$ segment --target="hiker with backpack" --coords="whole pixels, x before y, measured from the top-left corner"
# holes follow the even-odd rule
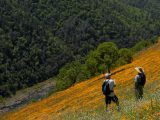
[[[142,67],[136,67],[135,69],[138,73],[135,77],[135,96],[137,100],[144,98],[143,97],[143,89],[146,82],[146,76]]]
[[[120,110],[118,98],[115,94],[114,92],[114,88],[116,85],[115,81],[111,79],[111,74],[110,73],[106,73],[105,75],[105,79],[102,86],[102,91],[105,96],[106,110],[108,113],[108,105],[111,104],[111,101],[115,102],[117,106],[117,110],[119,111]]]

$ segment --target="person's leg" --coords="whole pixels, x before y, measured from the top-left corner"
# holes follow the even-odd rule
[[[140,98],[140,92],[139,88],[136,88],[135,91],[135,96],[136,100],[139,100]]]
[[[108,110],[108,106],[111,102],[110,97],[106,96],[105,97],[106,109],[107,112]]]
[[[117,107],[117,110],[120,111],[119,101],[117,96],[116,95],[112,97],[112,101],[116,103]]]
[[[135,83],[135,96],[136,100],[139,100],[140,98],[140,85],[137,83]]]
[[[143,97],[143,86],[140,86],[139,91],[139,96],[141,100]]]

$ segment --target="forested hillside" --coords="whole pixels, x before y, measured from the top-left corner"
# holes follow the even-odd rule
[[[67,49],[62,41],[52,35],[52,34],[42,22],[35,17],[29,12],[24,10],[19,6],[17,2],[10,2],[5,0],[1,0],[0,7],[1,5],[0,30],[0,51],[1,49],[0,56],[0,72],[1,70],[0,77],[0,95],[5,96],[9,96],[10,92],[15,93],[16,89],[20,89],[24,87],[29,86],[46,79],[57,72],[58,68],[62,65],[69,60],[70,56],[67,52]]]
[[[129,0],[123,0],[123,2],[125,2],[130,5],[134,7],[141,8],[139,9],[145,10],[151,13],[152,18],[155,19],[159,19],[160,17],[160,4],[159,6],[160,2],[159,0],[133,0],[135,1]]]
[[[160,9],[160,4],[158,0],[144,0],[143,2],[140,0],[133,1],[129,0],[80,0],[82,1],[74,0],[0,0],[0,96],[8,96],[15,93],[17,89],[24,88],[45,80],[50,77],[57,74],[59,69],[68,62],[83,57],[91,50],[94,50],[101,42],[111,41],[115,43],[120,47],[131,47],[138,41],[142,39],[149,39],[153,36],[160,35],[160,23],[159,19]]]

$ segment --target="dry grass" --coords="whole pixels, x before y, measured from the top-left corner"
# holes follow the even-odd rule
[[[153,99],[152,104],[154,108],[150,109],[150,100],[154,95],[159,96],[159,92],[157,93],[160,87],[160,42],[145,51],[141,52],[140,56],[137,56],[133,63],[120,67],[112,72],[120,71],[111,77],[116,80],[117,86],[115,91],[119,98],[121,103],[122,108],[122,112],[117,113],[115,109],[107,115],[104,112],[104,97],[101,92],[101,87],[103,80],[103,75],[99,76],[83,82],[79,83],[72,87],[64,91],[59,92],[54,94],[48,98],[36,103],[31,104],[15,112],[12,112],[5,115],[2,118],[6,120],[47,120],[45,119],[52,120],[59,120],[64,119],[75,120],[79,119],[80,120],[103,120],[103,118],[114,119],[133,119],[142,118],[145,120],[150,119],[158,119],[160,114],[159,107],[156,108],[155,106],[158,106],[159,100],[157,103],[157,98]],[[138,103],[138,107],[134,99],[134,87],[133,89],[134,84],[133,79],[137,72],[133,69],[137,66],[141,66],[144,68],[147,75],[147,84],[145,88],[145,99]],[[148,111],[149,115],[146,114],[146,111]],[[110,108],[114,108],[113,104]],[[139,111],[138,114],[136,114],[136,111]],[[157,116],[155,118],[151,115]],[[151,98],[150,94],[153,95]],[[146,115],[148,118],[145,118]]]
[[[159,93],[160,94],[160,90],[159,92],[157,92],[149,95],[153,95],[152,97],[145,94],[145,98],[140,101],[134,101],[136,100],[132,97],[127,99],[121,99],[121,111],[119,112],[117,112],[113,105],[111,106],[112,110],[109,110],[111,111],[107,113],[103,110],[106,109],[102,106],[101,106],[96,110],[90,111],[84,112],[86,111],[81,111],[77,113],[65,114],[62,118],[62,119],[69,120],[123,120],[121,119],[130,120],[158,120],[160,117],[160,113],[159,115],[160,109],[160,96],[158,97]]]

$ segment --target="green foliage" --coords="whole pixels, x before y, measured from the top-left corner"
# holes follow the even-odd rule
[[[0,103],[4,102],[5,98],[4,97],[0,95]]]
[[[39,100],[37,100],[33,98],[30,100],[30,103],[34,103],[38,101]]]
[[[97,58],[97,52],[96,51],[92,51],[92,53],[91,51],[87,57],[86,64],[88,70],[91,71],[91,75],[93,76],[94,74],[98,72],[98,63],[99,65]]]
[[[128,63],[131,63],[133,59],[132,55],[133,57],[133,53],[130,49],[124,48],[123,48],[118,51],[119,55],[118,60],[116,62],[116,66],[119,66],[124,65]]]
[[[106,68],[108,73],[109,72],[110,72],[111,67],[114,67],[117,59],[118,57],[118,49],[116,45],[114,43],[110,42],[105,42],[101,44],[100,44],[95,51],[91,52],[88,56],[86,62],[86,64],[89,70],[91,71],[91,75],[95,75],[97,73],[101,73],[106,72]]]
[[[103,73],[108,72],[107,69],[106,65],[104,64],[100,64],[98,67],[98,69],[99,73]],[[95,73],[95,75],[96,75],[96,74]]]
[[[86,68],[88,67],[84,64],[83,63],[80,67],[79,65],[80,69],[79,74],[77,76],[76,82],[84,81],[85,80],[90,78],[91,76],[91,71]]]
[[[151,41],[143,40],[142,40],[136,44],[132,49],[133,52],[135,53],[144,49],[145,48],[146,48],[152,44]]]
[[[18,1],[0,0],[0,7],[1,8],[0,15],[0,47],[0,93],[3,97],[7,97],[11,95],[11,94],[15,94],[17,90],[26,87],[31,86],[37,83],[47,79],[52,76],[58,73],[58,69],[68,61],[72,58],[70,53],[67,47],[65,46],[63,41],[57,37],[56,38],[48,28],[47,30],[47,26],[42,23],[39,19],[35,17],[27,10],[23,9],[23,5],[21,6]]]
[[[101,44],[100,44],[97,49],[98,55],[98,59],[100,64],[102,64],[106,65],[106,66],[108,70],[108,72],[110,72],[110,68],[114,66],[116,59],[117,61],[118,53],[118,49],[116,45],[114,43],[110,42],[105,42]]]
[[[150,40],[151,43],[153,44],[158,42],[159,38],[159,36],[153,36]]]
[[[100,44],[95,51],[91,51],[88,55],[86,60],[83,64],[78,61],[74,61],[65,65],[62,69],[61,68],[57,77],[57,81],[56,86],[57,86],[57,90],[62,90],[69,87],[77,82],[84,80],[90,77],[90,76],[94,76],[100,73],[109,72],[111,68],[111,67],[115,66],[115,64],[118,59],[118,49],[116,45],[114,43],[110,42],[105,42],[101,44]],[[127,53],[127,55],[123,57],[127,59],[124,59],[125,62],[128,63],[127,58],[129,53]],[[127,50],[126,48],[125,50]]]
[[[99,74],[101,73],[110,72],[111,72],[111,68],[112,69],[119,66],[127,64],[132,62],[133,58],[133,55],[137,52],[151,45],[151,42],[149,41],[143,41],[145,40],[138,42],[132,49],[124,48],[118,49],[116,45],[117,44],[115,44],[111,42],[105,42],[99,45],[96,50],[92,51],[87,55],[85,60],[79,61],[74,61],[65,65],[60,71],[57,78],[57,90],[62,90],[69,87],[74,84],[78,82]]]
[[[74,61],[72,62],[67,64],[62,68],[61,68],[57,77],[57,81],[56,84],[57,90],[62,90],[69,87],[73,85],[77,82],[79,82],[86,79],[90,77],[90,75],[89,71],[87,71],[86,67],[83,65],[78,61]]]

